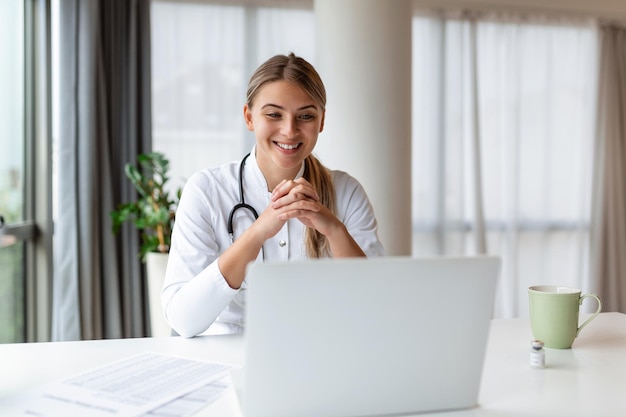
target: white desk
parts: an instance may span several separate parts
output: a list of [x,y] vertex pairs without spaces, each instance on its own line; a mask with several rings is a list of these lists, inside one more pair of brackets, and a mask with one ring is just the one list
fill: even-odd
[[[480,406],[469,410],[446,413],[431,414],[437,417],[517,416],[597,416],[608,417],[626,416],[626,315],[618,313],[602,313],[585,329],[574,343],[573,349],[565,350],[546,349],[546,369],[532,369],[529,365],[529,344],[531,337],[529,322],[525,319],[493,320],[479,399]],[[57,380],[143,352],[149,351],[236,365],[243,364],[243,338],[239,336],[209,336],[190,339],[175,337],[51,343],[13,344],[0,345],[0,416],[4,407],[22,392],[43,383]],[[217,401],[205,408],[198,416],[241,417],[235,392],[231,390]]]

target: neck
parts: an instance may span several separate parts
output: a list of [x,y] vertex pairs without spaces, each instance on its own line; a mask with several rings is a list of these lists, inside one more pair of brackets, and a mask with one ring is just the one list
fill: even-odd
[[282,181],[286,179],[294,179],[299,172],[303,165],[304,161],[294,167],[286,168],[282,168],[276,164],[269,158],[261,156],[255,154],[254,157],[259,168],[266,181],[269,192],[272,192],[277,185]]
[[301,166],[295,167],[297,168],[286,170],[281,170],[275,169],[270,172],[265,172],[271,170],[263,170],[261,167],[261,171],[263,174],[267,183],[269,193],[272,192],[277,185],[282,181],[286,179],[294,179],[300,170]]

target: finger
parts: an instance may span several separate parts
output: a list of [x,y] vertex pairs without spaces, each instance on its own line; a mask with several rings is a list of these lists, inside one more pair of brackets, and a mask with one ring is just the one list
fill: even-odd
[[292,187],[288,184],[292,181],[291,180],[283,179],[282,181],[278,183],[274,189],[273,189],[271,197],[271,201],[275,201],[279,198],[289,193],[289,192]]
[[316,190],[315,189],[311,183],[303,177],[300,177],[292,181],[296,184],[299,184],[303,186],[312,190]]
[[320,212],[321,208],[318,203],[313,201],[300,200],[281,208],[280,212],[277,216],[279,220],[285,220],[293,218],[308,217],[316,214]]
[[274,189],[271,196],[271,201],[275,201],[284,196],[288,194],[294,193],[301,193],[317,201],[321,200],[320,199],[318,194],[311,184],[304,178],[301,177],[295,180],[289,180],[285,179],[280,182]]
[[319,196],[317,192],[309,182],[303,179],[297,179],[299,180],[292,181],[290,185],[291,187],[288,194],[295,195],[301,195],[319,202]]
[[303,193],[306,191],[301,192],[297,192],[293,188],[290,193],[280,198],[275,201],[270,203],[270,207],[277,210],[282,209],[290,209],[304,207],[300,204],[312,204],[312,207],[316,207],[315,211],[317,211],[317,208],[320,204],[315,195],[311,196]]
[[282,205],[286,205],[299,200],[306,200],[319,201],[319,197],[317,193],[310,185],[304,184],[297,184],[293,182],[289,182],[280,187],[282,189],[277,189],[271,199],[272,203],[272,207],[276,208]]

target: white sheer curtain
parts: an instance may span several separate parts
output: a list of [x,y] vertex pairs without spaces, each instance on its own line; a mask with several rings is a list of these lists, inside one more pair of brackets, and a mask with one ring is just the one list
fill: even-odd
[[292,51],[314,63],[314,16],[312,10],[291,8],[254,7],[251,1],[248,6],[192,1],[169,1],[157,0],[152,2],[153,134],[153,149],[164,152],[169,158],[172,171],[172,187],[179,186],[193,173],[206,167],[240,159],[249,151],[254,139],[245,128],[242,111],[249,77],[258,65],[275,54],[286,54]]
[[[590,287],[588,269],[592,151],[596,95],[597,31],[591,22],[490,15],[416,16],[414,20],[414,73],[413,182],[414,256],[482,253],[499,254],[503,259],[494,317],[528,316],[527,287],[537,283],[568,285],[586,289]],[[481,251],[481,226],[484,222],[486,248]]]
[[[596,96],[596,29],[592,22],[518,18],[503,15],[414,17],[413,182],[414,255],[489,253],[500,254],[504,260],[495,317],[523,316],[527,314],[527,286],[537,283],[556,283],[589,289],[588,257],[592,144]],[[182,181],[200,168],[240,158],[253,142],[240,119],[248,76],[258,64],[273,54],[294,51],[315,63],[315,28],[313,10],[243,6],[231,6],[197,2],[155,0],[152,9],[153,35],[153,147],[171,156],[173,177]]]

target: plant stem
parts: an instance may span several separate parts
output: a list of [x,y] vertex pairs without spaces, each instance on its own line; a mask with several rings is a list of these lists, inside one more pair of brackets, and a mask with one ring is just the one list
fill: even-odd
[[[156,227],[157,235],[159,242],[158,250],[162,253],[167,253],[167,248],[165,244],[163,225],[159,224]],[[152,200],[153,207],[158,213],[159,207],[156,200],[156,190],[154,190],[154,192]]]

